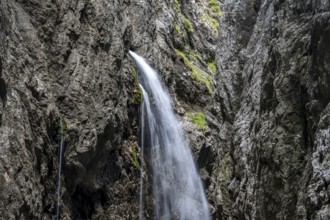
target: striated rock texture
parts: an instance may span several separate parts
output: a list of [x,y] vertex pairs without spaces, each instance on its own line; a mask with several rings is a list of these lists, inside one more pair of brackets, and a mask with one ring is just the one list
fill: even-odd
[[329,51],[330,37],[330,1],[304,1],[300,2],[287,0],[288,1],[229,1],[224,5],[223,32],[219,40],[217,58],[219,70],[218,81],[221,95],[231,128],[231,166],[232,176],[229,178],[227,188],[230,199],[229,205],[225,205],[224,214],[235,219],[330,219],[329,192],[329,144],[330,126],[329,122],[330,80]]
[[[4,219],[51,219],[55,216],[56,196],[56,178],[58,166],[58,146],[61,136],[66,138],[62,180],[61,219],[136,219],[138,212],[139,177],[139,107],[140,97],[134,64],[126,52],[130,49],[145,57],[158,72],[172,95],[176,112],[185,130],[205,185],[213,219],[330,219],[330,56],[330,0],[294,0],[171,0],[157,1],[137,0],[1,0],[0,5],[0,216]],[[145,219],[153,219],[150,171],[144,178],[146,183]],[[60,120],[66,121],[67,127],[65,134],[60,133]],[[207,124],[204,128],[204,115]]]

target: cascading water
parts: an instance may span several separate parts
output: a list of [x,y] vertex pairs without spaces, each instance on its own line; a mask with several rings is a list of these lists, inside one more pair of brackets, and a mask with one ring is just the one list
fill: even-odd
[[144,100],[142,110],[141,119],[144,125],[141,138],[149,156],[153,172],[153,193],[155,200],[155,219],[202,220],[206,220],[210,219],[208,205],[202,184],[190,150],[178,121],[173,111],[170,97],[167,91],[163,87],[156,73],[146,62],[143,58],[130,51],[130,53],[136,62],[139,72],[139,79],[143,92]]
[[[140,186],[139,204],[139,220],[142,220],[143,218],[143,208],[144,210],[143,201],[143,181],[144,165],[143,160],[144,162],[144,144],[145,146],[144,140],[144,136],[142,135],[141,138],[140,143],[141,141],[141,169]],[[144,117],[145,107],[143,104],[141,107],[141,123],[140,121],[141,134],[142,134],[144,133],[145,123]],[[140,84],[141,89],[144,91],[143,87]]]
[[63,153],[64,141],[64,137],[62,136],[60,140],[59,151],[59,161],[58,174],[57,185],[58,183],[57,190],[57,199],[56,216],[56,220],[59,220],[60,218],[60,207],[61,189],[61,179],[62,161]]
[[63,158],[63,153],[65,141],[66,130],[67,126],[66,127],[66,122],[61,117],[60,121],[59,136],[60,134],[59,153],[58,169],[57,186],[57,195],[56,214],[56,220],[59,220],[60,218],[60,210],[61,192],[61,177]]

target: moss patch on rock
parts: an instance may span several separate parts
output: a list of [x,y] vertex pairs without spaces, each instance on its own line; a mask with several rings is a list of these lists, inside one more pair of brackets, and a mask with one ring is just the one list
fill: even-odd
[[220,9],[220,5],[219,1],[215,0],[208,0],[207,2],[208,6],[207,7],[204,11],[204,14],[200,17],[201,21],[209,25],[213,30],[213,34],[216,36],[218,35],[219,25],[220,27],[219,21],[219,17],[222,16],[222,13]]
[[191,75],[192,79],[196,80],[203,83],[206,87],[211,95],[213,96],[214,94],[214,92],[211,86],[211,81],[212,79],[210,75],[203,71],[192,63],[188,57],[185,53],[179,50],[175,50],[177,56],[181,57],[183,59],[184,63],[191,71]]
[[211,87],[211,79],[210,75],[209,75],[205,72],[201,70],[197,67],[193,65],[192,66],[192,76],[191,74],[192,79],[198,80],[199,81],[203,83],[204,83],[207,88],[209,92],[213,97],[214,93]]
[[181,33],[180,27],[176,21],[173,23],[174,29],[176,32],[177,33],[179,33],[177,34]]
[[190,58],[202,61],[202,57],[201,54],[200,54],[196,52],[190,52],[189,55]]
[[137,74],[137,72],[135,68],[133,68],[132,74],[134,78],[134,85],[132,86],[131,95],[131,96],[129,100],[131,104],[139,104],[143,102],[143,95],[141,87],[139,85]]
[[230,167],[231,159],[229,153],[228,153],[226,154],[225,154],[221,161],[220,166],[220,170],[219,177],[221,182],[228,181],[231,175],[231,171]]
[[207,13],[206,13],[201,17],[202,21],[203,21],[210,25],[212,27],[213,31],[214,34],[217,35],[218,35],[218,30],[220,25],[219,24],[218,20],[212,17]]
[[218,0],[208,0],[209,5],[211,10],[213,14],[218,16],[222,16],[222,13],[220,9],[220,5]]
[[195,112],[197,113],[187,113],[186,116],[192,119],[193,123],[200,129],[202,129],[206,126],[207,126],[206,118],[205,117],[204,113],[200,112]]
[[173,0],[175,5],[177,5],[175,6],[181,10],[181,8],[180,4],[178,0]]
[[207,65],[210,70],[213,74],[215,74],[217,69],[216,66],[215,60],[211,60],[207,62]]
[[190,20],[185,16],[183,16],[183,23],[184,27],[188,30],[187,31],[191,33],[192,31],[193,33],[193,26]]
[[138,159],[137,154],[136,148],[138,148],[134,145],[132,145],[130,151],[131,149],[131,155],[129,156],[131,161],[136,168],[140,170],[141,170],[141,166]]
[[61,139],[62,137],[63,139],[66,138],[67,134],[68,127],[67,123],[65,119],[61,117],[59,123],[58,133]]

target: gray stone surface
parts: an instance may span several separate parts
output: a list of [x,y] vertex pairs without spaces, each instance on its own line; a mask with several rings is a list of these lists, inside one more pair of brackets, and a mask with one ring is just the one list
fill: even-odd
[[[203,0],[186,1],[106,0],[43,0],[1,0],[0,5],[0,216],[4,219],[52,219],[55,213],[55,199],[60,118],[65,119],[67,126],[62,182],[61,219],[135,219],[138,211],[139,170],[133,163],[134,150],[139,155],[139,104],[132,101],[137,87],[134,75],[134,64],[127,54],[128,49],[133,49],[148,60],[160,74],[173,98],[176,112],[181,120],[205,184],[213,219],[329,219],[330,145],[330,4],[329,0],[307,0],[303,1],[283,0],[220,0],[221,17],[212,1]],[[145,217],[150,220],[153,216],[150,184],[146,184]],[[206,115],[207,127],[200,129],[187,114],[201,112]],[[217,70],[213,74],[211,62],[216,64]],[[145,182],[152,179],[145,175]]]

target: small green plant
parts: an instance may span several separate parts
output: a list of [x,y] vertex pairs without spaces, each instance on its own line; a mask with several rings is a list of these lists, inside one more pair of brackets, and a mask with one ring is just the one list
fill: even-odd
[[135,145],[132,145],[131,148],[131,153],[132,155],[130,157],[131,160],[134,165],[137,169],[141,170],[141,167],[139,162],[138,159]]
[[58,132],[61,138],[65,138],[67,135],[67,129],[68,127],[66,122],[61,116],[59,123],[59,130]]
[[187,117],[191,118],[193,122],[199,129],[203,129],[207,124],[205,116],[202,112],[195,112],[197,113],[192,114],[194,113],[186,113]]

